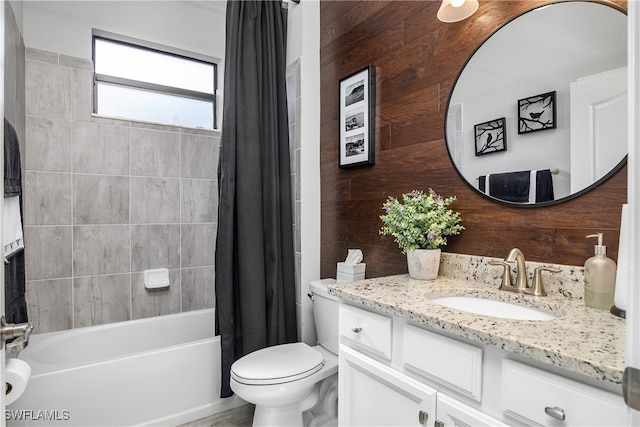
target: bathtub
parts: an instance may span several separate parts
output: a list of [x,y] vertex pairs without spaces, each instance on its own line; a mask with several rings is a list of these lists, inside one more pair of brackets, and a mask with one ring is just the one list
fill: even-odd
[[214,335],[214,322],[213,309],[177,314],[50,333],[32,335],[29,346],[18,355],[32,367],[32,375],[24,394],[8,407],[5,416],[8,426],[175,426],[245,404],[238,397],[219,399],[220,379],[220,338]]

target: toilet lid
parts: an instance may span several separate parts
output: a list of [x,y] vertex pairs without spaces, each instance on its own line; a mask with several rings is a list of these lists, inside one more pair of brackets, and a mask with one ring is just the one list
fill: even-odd
[[245,384],[277,384],[294,381],[308,376],[322,369],[324,359],[321,353],[304,343],[292,343],[268,347],[251,353],[234,362],[231,368],[231,375],[235,381]]

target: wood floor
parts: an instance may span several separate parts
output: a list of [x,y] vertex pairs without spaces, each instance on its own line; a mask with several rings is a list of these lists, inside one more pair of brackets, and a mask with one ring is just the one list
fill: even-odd
[[251,427],[253,419],[254,405],[247,404],[234,409],[233,409],[182,425],[178,427]]

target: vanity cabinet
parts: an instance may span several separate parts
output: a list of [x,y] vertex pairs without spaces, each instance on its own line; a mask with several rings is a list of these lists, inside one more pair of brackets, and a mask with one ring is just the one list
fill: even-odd
[[[433,387],[392,366],[393,329],[392,318],[342,304],[340,309],[339,392],[339,426],[454,426],[463,425],[486,426],[504,426],[501,422],[444,394]],[[455,341],[443,342],[440,336],[405,324],[406,337],[402,360],[408,371],[414,371],[426,376],[438,377],[462,390],[469,389],[469,396],[475,392],[479,397],[479,381],[476,374],[481,373],[482,350]],[[432,365],[436,369],[430,369],[427,365]]]
[[460,340],[409,323],[405,320],[341,303],[340,307],[339,390],[339,426],[429,426],[440,427],[466,425],[481,426],[530,425],[561,426],[598,426],[624,425],[626,410],[621,396],[511,359],[507,352]]
[[503,392],[502,407],[503,411],[524,422],[534,422],[543,425],[615,426],[626,425],[625,415],[626,411],[621,397],[609,392],[585,385],[569,379],[511,360],[503,360],[502,365],[502,388]]
[[361,353],[343,345],[340,350],[339,426],[437,426],[441,427],[470,425],[475,426],[506,426],[503,423],[442,393],[431,387]]
[[339,376],[340,385],[339,396],[339,426],[425,426],[434,422],[436,403],[436,390],[426,385],[399,373],[391,368],[343,345],[340,349]]

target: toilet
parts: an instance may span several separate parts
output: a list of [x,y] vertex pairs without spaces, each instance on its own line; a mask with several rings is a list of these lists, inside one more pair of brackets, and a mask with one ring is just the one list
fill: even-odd
[[337,382],[338,360],[338,298],[328,294],[328,284],[336,283],[334,279],[323,279],[310,282],[310,296],[313,302],[313,312],[319,344],[313,347],[301,342],[272,346],[248,354],[237,360],[231,367],[231,376],[230,385],[235,394],[244,400],[255,405],[253,426],[303,426],[308,427],[337,426],[337,400],[338,386]]

